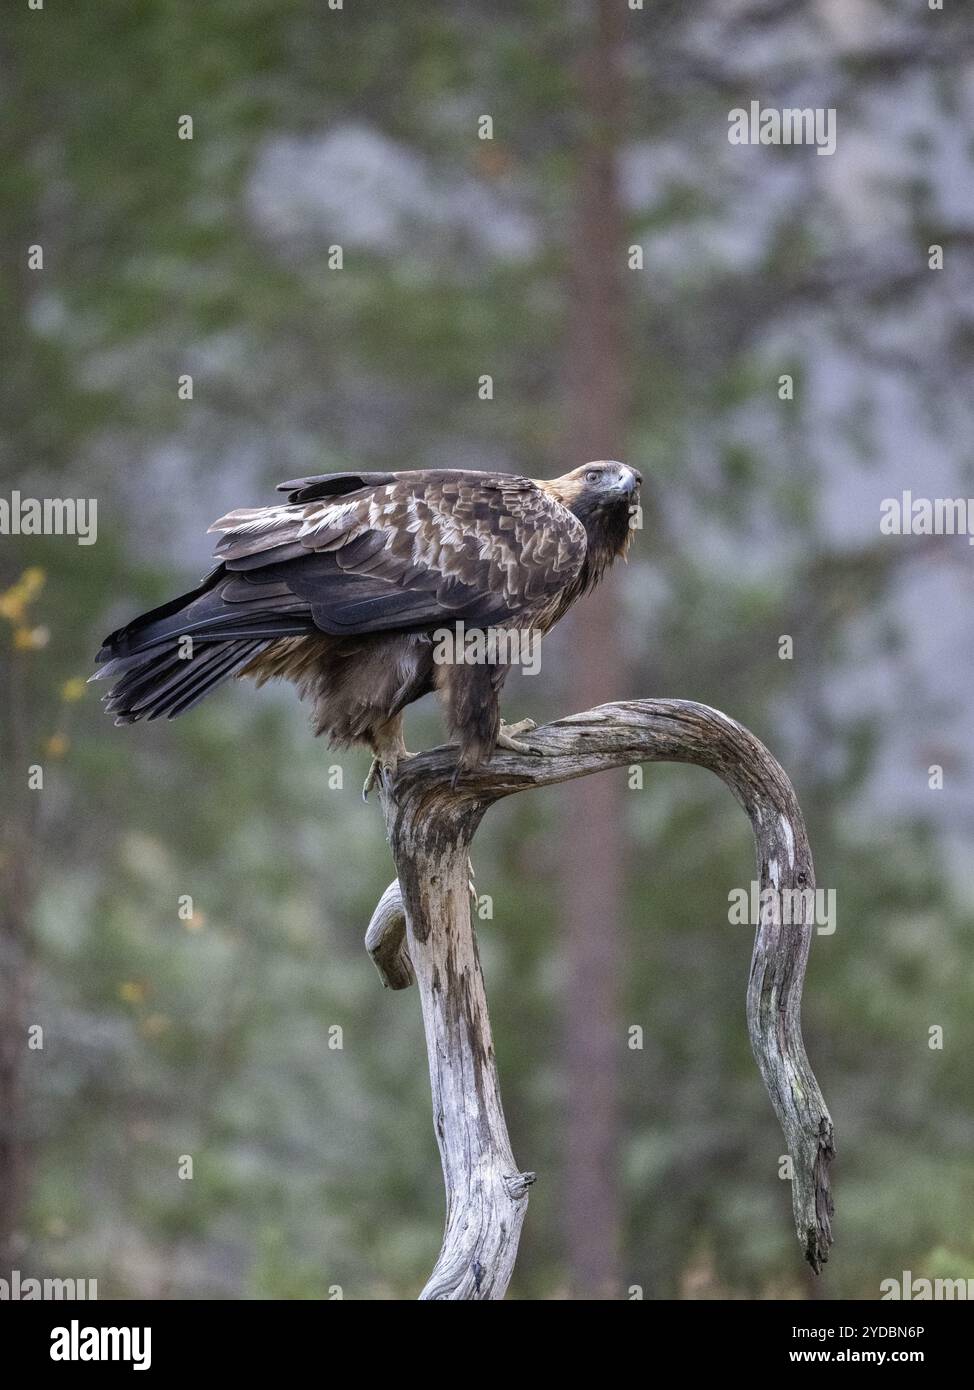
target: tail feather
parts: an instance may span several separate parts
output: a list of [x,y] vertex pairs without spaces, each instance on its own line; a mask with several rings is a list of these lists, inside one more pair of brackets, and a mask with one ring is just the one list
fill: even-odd
[[[114,682],[105,699],[106,709],[122,724],[178,715],[193,707],[216,686],[238,672],[265,648],[281,638],[305,635],[315,629],[307,605],[277,584],[249,584],[244,587],[220,565],[196,589],[137,618],[108,637],[95,659],[100,668],[91,679],[109,679]],[[191,655],[184,650],[183,638],[192,637]]]
[[106,707],[111,713],[123,707],[132,712],[142,711],[166,697],[177,698],[185,687],[198,681],[207,673],[225,648],[223,643],[195,651],[191,657],[180,657],[177,650],[154,648],[140,655],[135,664],[115,687],[106,699]]
[[259,641],[240,641],[221,644],[225,650],[198,679],[180,686],[178,692],[171,692],[167,700],[167,713],[169,718],[174,718],[194,707],[216,686],[235,674],[251,661],[268,643]]
[[[190,659],[182,660],[169,648],[154,647],[137,658],[124,659],[128,668],[106,697],[106,710],[116,715],[116,723],[123,724],[166,717],[173,718],[197,704],[216,686],[232,676],[257,655],[268,643],[264,641],[243,640],[228,642],[214,642]],[[103,673],[109,677],[115,674],[110,662]]]
[[216,687],[233,676],[255,656],[260,649],[259,644],[240,644],[240,655],[227,663],[224,669],[210,671],[206,678],[183,694],[182,698],[172,704],[165,710],[150,716],[157,719],[164,711],[168,719],[176,718],[196,706]]

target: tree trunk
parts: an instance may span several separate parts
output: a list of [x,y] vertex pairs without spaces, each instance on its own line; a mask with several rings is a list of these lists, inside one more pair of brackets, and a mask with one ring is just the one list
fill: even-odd
[[[565,1236],[569,1281],[576,1298],[612,1298],[619,1292],[620,1223],[618,1185],[618,1075],[622,1033],[618,992],[624,869],[622,783],[609,775],[585,780],[568,789],[562,809],[560,918],[564,928],[568,978],[564,1023],[567,1112],[565,1163]],[[615,0],[593,0],[588,9],[578,62],[581,129],[570,261],[571,310],[566,360],[567,406],[566,469],[593,459],[625,457],[626,365],[623,289],[623,233],[616,168],[622,102],[621,29],[624,6]],[[624,654],[618,632],[616,595],[606,583],[572,615],[566,637],[572,648],[570,706],[588,708],[626,691]]]

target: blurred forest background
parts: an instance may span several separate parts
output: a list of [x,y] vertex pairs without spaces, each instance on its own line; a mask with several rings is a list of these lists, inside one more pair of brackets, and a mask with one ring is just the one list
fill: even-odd
[[[293,691],[234,686],[177,723],[116,730],[83,680],[108,629],[197,582],[210,556],[205,526],[229,507],[262,503],[281,479],[334,469],[462,465],[553,476],[592,457],[623,457],[646,475],[645,520],[628,566],[547,641],[542,676],[507,683],[507,717],[551,718],[616,696],[677,696],[710,702],[751,726],[789,769],[808,819],[820,885],[837,890],[838,930],[814,940],[804,1008],[805,1041],[837,1126],[836,1249],[820,1281],[804,1271],[779,1162],[783,1140],[749,1051],[743,1015],[751,932],[728,924],[728,892],[754,877],[748,822],[716,778],[696,768],[648,767],[640,789],[625,770],[517,798],[492,812],[475,843],[477,883],[494,907],[479,929],[508,1120],[520,1166],[538,1170],[511,1297],[876,1298],[887,1276],[974,1277],[974,940],[971,551],[963,539],[880,536],[880,500],[900,494],[974,497],[974,27],[963,6],[912,0],[587,0],[330,7],[322,0],[105,0],[8,9],[1,28],[2,495],[97,498],[99,539],[0,537],[3,843],[0,864],[0,1271],[98,1278],[101,1297],[415,1298],[439,1249],[443,1203],[417,997],[383,993],[361,937],[391,870],[378,807],[358,797],[367,762],[314,744]],[[728,111],[750,103],[837,108],[837,152],[729,144]],[[406,720],[411,748],[443,741],[438,712],[422,704]]]

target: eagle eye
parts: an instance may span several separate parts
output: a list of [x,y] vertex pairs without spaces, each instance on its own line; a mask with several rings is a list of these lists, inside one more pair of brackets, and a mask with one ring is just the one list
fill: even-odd
[[585,481],[589,483],[597,483],[600,479],[601,475],[599,470],[591,469],[585,473]]

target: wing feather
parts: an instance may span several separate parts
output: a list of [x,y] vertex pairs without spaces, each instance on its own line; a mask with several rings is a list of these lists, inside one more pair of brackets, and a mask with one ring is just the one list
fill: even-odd
[[376,632],[398,627],[427,626],[447,617],[464,619],[469,625],[502,624],[555,596],[579,575],[585,559],[585,530],[573,514],[532,481],[518,476],[447,469],[387,474],[342,474],[281,485],[291,494],[288,504],[231,512],[209,528],[221,535],[216,552],[232,577],[225,592],[231,603],[245,599],[247,584],[259,585],[272,603],[280,603],[286,592],[308,605],[316,626],[329,633]]

